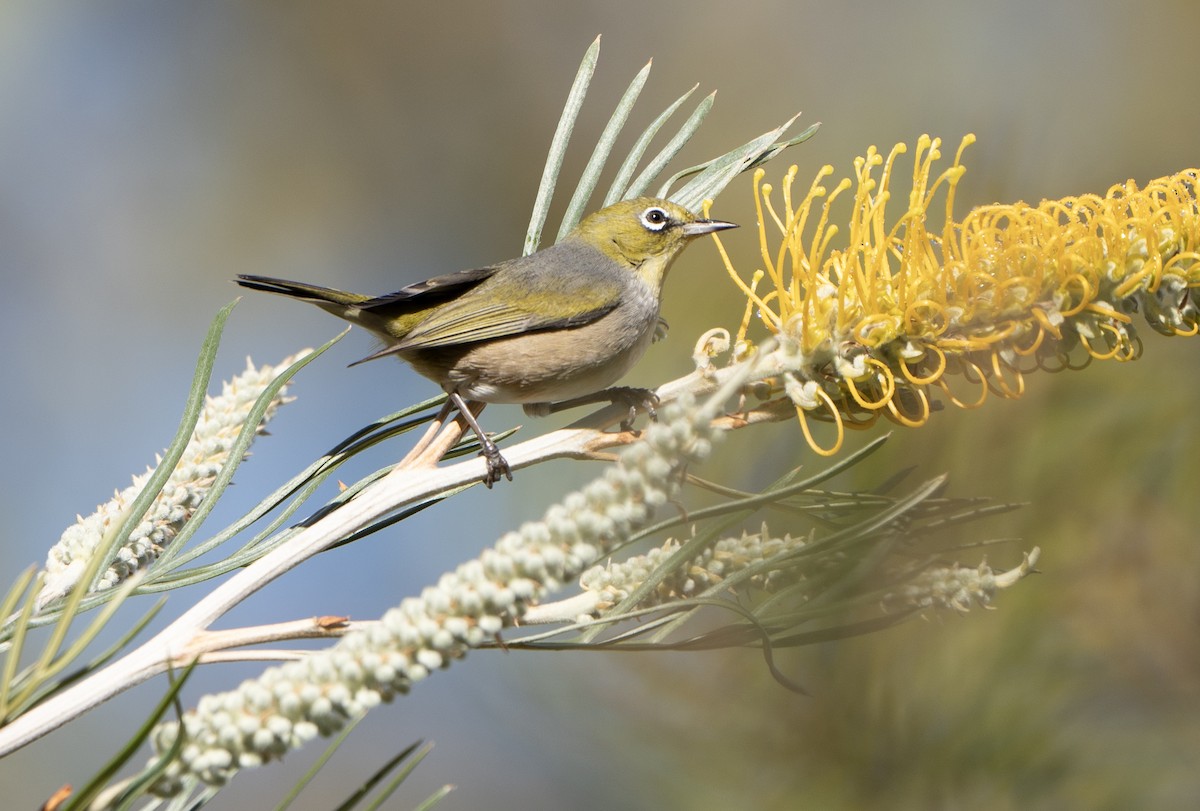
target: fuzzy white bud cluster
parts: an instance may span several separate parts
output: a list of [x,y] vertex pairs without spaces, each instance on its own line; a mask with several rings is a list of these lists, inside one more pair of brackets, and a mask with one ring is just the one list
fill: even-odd
[[1035,566],[1041,551],[1036,547],[1025,555],[1020,566],[999,573],[982,561],[977,567],[965,567],[958,564],[927,569],[897,590],[884,597],[884,605],[895,608],[904,607],[949,609],[966,614],[974,605],[989,609],[997,592],[1014,584],[1036,570]]
[[[805,540],[786,535],[772,538],[764,525],[762,532],[721,539],[663,579],[636,608],[648,608],[701,593],[721,583],[730,575],[787,551],[803,547]],[[580,579],[582,589],[595,595],[590,612],[578,620],[600,617],[626,597],[666,563],[682,546],[677,540],[669,540],[662,546],[622,561],[594,567],[585,572]],[[770,590],[779,573],[773,570],[765,575],[752,577],[749,582],[759,589]]]
[[[216,476],[229,459],[229,453],[255,402],[272,381],[295,361],[312,351],[306,349],[274,366],[255,367],[248,358],[246,371],[223,384],[222,394],[208,397],[190,440],[176,468],[142,520],[133,530],[95,586],[95,590],[109,589],[121,583],[156,559],[177,534],[205,498]],[[87,568],[97,550],[102,547],[106,534],[121,522],[125,511],[141,492],[153,472],[152,467],[87,517],[78,517],[77,522],[65,530],[47,555],[44,585],[38,596],[38,606],[42,607],[71,591]],[[289,402],[285,387],[281,388],[264,413],[259,429],[260,434],[280,404]]]
[[241,768],[256,766],[278,758],[317,735],[330,735],[377,704],[407,693],[415,683],[460,658],[520,620],[526,609],[582,572],[647,520],[678,488],[683,466],[708,456],[712,441],[711,415],[686,396],[663,409],[638,442],[626,448],[602,476],[549,509],[541,521],[530,522],[504,536],[478,558],[462,564],[361,631],[350,633],[332,648],[268,670],[232,691],[206,696],[181,721],[162,724],[152,736],[158,752],[166,752],[182,732],[186,737],[179,757],[170,764],[154,788],[160,795],[173,795],[198,780],[209,785],[223,785]]

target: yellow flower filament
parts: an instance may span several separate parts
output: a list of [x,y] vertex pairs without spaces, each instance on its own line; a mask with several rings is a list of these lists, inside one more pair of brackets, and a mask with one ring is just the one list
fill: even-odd
[[911,365],[905,360],[901,358],[901,370],[905,378],[911,383],[917,386],[929,385],[937,381],[945,372],[947,365],[947,359],[944,351],[936,346],[930,345],[926,347],[926,352],[934,355],[938,358],[938,363],[930,374],[922,377],[914,375],[911,371]]
[[[1040,320],[1029,331],[1034,333],[1034,339],[1026,346],[1021,346],[1015,339],[1010,345],[1016,354],[1023,357],[1029,357],[1035,355],[1043,344],[1047,331]],[[1044,314],[1040,310],[1034,309],[1035,318],[1038,317],[1045,318]]]
[[993,375],[991,379],[994,383],[997,390],[1002,395],[1011,399],[1018,399],[1024,392],[1024,377],[1019,370],[1009,367],[1008,372],[1015,381],[1014,386],[1010,386],[1006,379],[1005,365],[997,352],[993,352],[991,356],[991,363]]
[[799,406],[796,406],[796,411],[801,428],[807,442],[812,450],[820,456],[831,456],[836,455],[843,445],[845,435],[843,420],[839,410],[831,397],[821,389],[817,389],[816,394],[823,402],[836,426],[836,438],[834,444],[827,448],[823,447],[816,442],[809,427],[807,411]]
[[915,388],[914,392],[920,400],[922,406],[922,410],[920,416],[916,418],[910,418],[901,413],[894,400],[889,400],[886,405],[892,419],[901,424],[907,427],[920,427],[927,421],[930,415],[930,409],[927,396],[923,390]]
[[847,389],[852,398],[863,408],[872,411],[885,407],[895,394],[895,380],[890,369],[880,361],[874,358],[867,358],[866,363],[873,366],[879,370],[879,377],[885,382],[879,400],[869,401],[862,397],[854,380],[850,378],[846,379]]
[[[782,325],[774,315],[767,303],[757,296],[756,290],[757,284],[761,277],[756,275],[762,271],[757,272],[753,280],[753,287],[746,285],[733,267],[726,250],[719,236],[714,232],[712,236],[722,260],[731,278],[747,297],[750,307],[756,306],[764,321],[773,332],[778,332],[782,329]],[[710,217],[712,200],[704,200],[703,211],[705,217]],[[745,329],[748,325],[748,320],[743,322],[743,329],[738,333],[737,340],[742,341],[745,337]],[[761,178],[762,169],[758,169],[755,174],[756,181]]]
[[987,382],[978,366],[968,360],[964,362],[972,367],[979,373],[977,381],[970,381],[968,377],[968,382],[978,382],[980,387],[979,396],[974,402],[965,402],[954,395],[944,377],[937,380],[936,384],[943,392],[952,404],[965,410],[980,408],[986,401],[989,388]]

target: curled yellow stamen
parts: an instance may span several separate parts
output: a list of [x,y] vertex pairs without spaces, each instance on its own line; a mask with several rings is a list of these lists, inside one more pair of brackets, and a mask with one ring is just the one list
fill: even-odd
[[901,370],[904,377],[911,383],[918,386],[928,385],[938,380],[946,370],[947,360],[945,353],[938,347],[932,344],[925,347],[927,352],[937,357],[938,363],[928,375],[921,377],[914,375],[911,371],[911,366],[907,360],[901,359]]
[[1069,309],[1061,311],[1061,315],[1065,318],[1069,318],[1078,314],[1084,310],[1090,302],[1092,297],[1090,282],[1082,274],[1074,273],[1069,276],[1064,280],[1063,287],[1064,292],[1068,292],[1071,285],[1078,285],[1082,290],[1078,302],[1075,306]]
[[[1016,399],[1024,394],[1024,377],[1020,371],[1003,363],[998,352],[992,352],[991,357],[991,364],[993,375],[991,379],[998,393],[1010,399]],[[1006,380],[1010,373],[1016,384],[1011,387]],[[1005,368],[1009,369],[1007,374]]]
[[1200,330],[1200,322],[1196,322],[1192,324],[1190,329],[1186,330],[1176,327],[1172,327],[1172,330],[1177,337],[1191,337],[1197,335]]
[[889,368],[879,360],[872,358],[866,358],[866,364],[877,369],[878,373],[876,379],[880,379],[885,383],[881,388],[881,395],[876,401],[870,401],[863,398],[854,379],[846,378],[847,389],[851,396],[862,408],[873,411],[884,407],[892,398],[895,392],[895,381]]
[[836,439],[833,445],[828,448],[824,448],[817,444],[810,430],[806,410],[796,405],[796,410],[803,434],[811,449],[820,456],[832,456],[837,454],[843,444],[845,436],[843,419],[838,408],[830,396],[818,387],[815,393],[824,403],[836,427]]
[[1062,340],[1062,335],[1057,325],[1053,323],[1043,309],[1039,307],[1032,307],[1031,312],[1043,330],[1051,335],[1056,340]]
[[980,368],[972,362],[963,358],[959,362],[970,367],[977,374],[973,380],[970,374],[964,372],[962,377],[969,382],[979,384],[979,397],[973,402],[966,402],[958,398],[951,390],[945,378],[939,378],[936,382],[954,406],[967,410],[974,409],[982,406],[986,400],[989,390],[988,384]]
[[907,427],[920,427],[926,423],[931,413],[927,396],[923,390],[919,389],[913,390],[921,405],[921,415],[915,418],[911,418],[903,414],[899,409],[894,399],[888,401],[887,406],[889,412],[892,419]]
[[1047,332],[1042,323],[1035,323],[1029,331],[1033,333],[1034,338],[1027,346],[1022,346],[1014,340],[1011,345],[1014,352],[1018,355],[1024,357],[1028,357],[1034,355],[1042,345],[1046,336]]

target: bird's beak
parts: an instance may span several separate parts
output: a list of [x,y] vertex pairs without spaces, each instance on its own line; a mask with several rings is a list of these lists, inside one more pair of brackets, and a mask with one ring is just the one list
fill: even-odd
[[682,234],[691,237],[699,236],[720,231],[739,227],[736,223],[707,219],[698,219],[685,224],[681,227]]

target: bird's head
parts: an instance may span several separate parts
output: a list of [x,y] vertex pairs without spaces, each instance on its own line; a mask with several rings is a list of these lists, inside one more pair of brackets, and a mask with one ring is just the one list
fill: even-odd
[[641,197],[617,203],[593,213],[581,221],[571,236],[596,247],[617,263],[632,270],[658,290],[671,262],[696,237],[738,226],[733,223],[702,218],[680,205],[661,199]]

